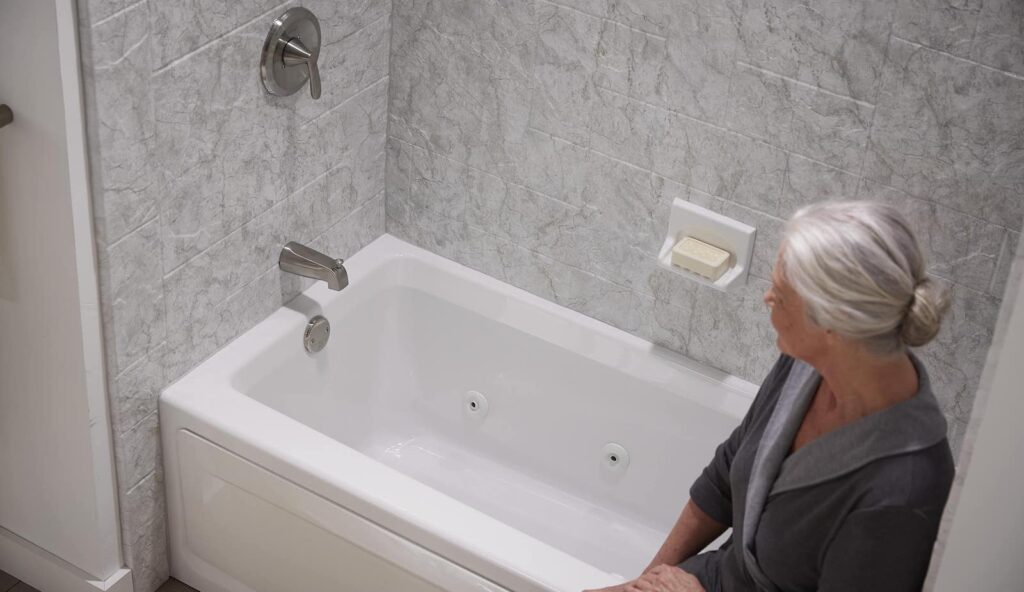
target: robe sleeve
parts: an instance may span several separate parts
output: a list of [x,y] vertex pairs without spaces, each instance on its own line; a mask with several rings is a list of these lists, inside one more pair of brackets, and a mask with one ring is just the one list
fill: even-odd
[[764,411],[768,399],[775,399],[792,366],[793,359],[782,354],[762,384],[756,398],[741,423],[724,442],[718,446],[713,458],[690,488],[690,498],[703,512],[716,521],[730,528],[733,522],[732,501],[732,488],[730,480],[730,473],[733,459],[755,419]]
[[825,554],[818,588],[819,592],[919,592],[925,579],[939,522],[938,514],[910,508],[894,506],[856,511],[850,514],[842,523]]

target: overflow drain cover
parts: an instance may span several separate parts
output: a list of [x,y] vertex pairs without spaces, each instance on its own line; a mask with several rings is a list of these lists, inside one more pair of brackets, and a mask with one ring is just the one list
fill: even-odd
[[319,353],[326,345],[330,335],[330,325],[327,319],[321,315],[315,315],[307,324],[304,332],[303,341],[304,346],[307,352],[312,353]]

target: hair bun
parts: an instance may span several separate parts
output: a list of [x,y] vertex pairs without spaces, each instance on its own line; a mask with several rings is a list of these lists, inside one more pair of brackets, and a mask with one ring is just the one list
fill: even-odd
[[949,301],[946,291],[930,278],[924,278],[915,285],[914,293],[900,329],[900,338],[906,345],[914,347],[925,345],[933,339],[939,331],[943,317],[949,306]]

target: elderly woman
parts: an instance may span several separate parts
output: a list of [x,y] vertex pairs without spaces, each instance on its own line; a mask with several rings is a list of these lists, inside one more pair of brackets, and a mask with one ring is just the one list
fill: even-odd
[[[766,378],[749,412],[692,486],[688,503],[659,551],[639,579],[606,590],[683,592],[920,591],[954,470],[943,418],[921,362],[906,348],[925,344],[936,335],[947,304],[942,290],[926,276],[922,255],[907,222],[891,207],[866,201],[818,204],[801,210],[789,221],[774,270],[772,286],[764,296],[782,355]],[[699,553],[731,526],[732,536],[720,549]]]

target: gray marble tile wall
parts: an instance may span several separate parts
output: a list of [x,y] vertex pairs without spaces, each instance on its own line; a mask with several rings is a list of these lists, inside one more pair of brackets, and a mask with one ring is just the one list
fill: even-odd
[[[762,300],[784,220],[802,205],[825,199],[864,198],[893,203],[909,216],[930,259],[930,273],[948,286],[956,302],[938,340],[921,350],[948,416],[954,449],[960,447],[1024,217],[1024,17],[1019,0],[518,0],[393,0],[386,186],[387,232],[718,368],[759,382],[775,356],[773,333]],[[743,288],[727,295],[689,282],[654,266],[671,200],[681,197],[758,227],[751,278]]]
[[263,40],[273,19],[294,3],[274,0],[80,0],[79,9],[93,203],[103,310],[105,347],[125,557],[137,592],[153,592],[168,576],[166,523],[156,399],[160,390],[309,285],[303,280],[280,273],[275,263],[280,248],[288,240],[299,240],[344,258],[384,232],[385,143],[391,6],[389,0],[308,0],[303,3],[320,17],[324,40],[321,58],[323,98],[313,102],[306,92],[288,97],[271,97],[263,92],[257,66]]

